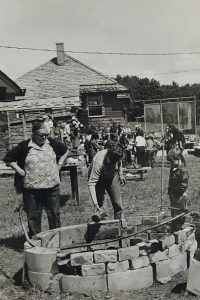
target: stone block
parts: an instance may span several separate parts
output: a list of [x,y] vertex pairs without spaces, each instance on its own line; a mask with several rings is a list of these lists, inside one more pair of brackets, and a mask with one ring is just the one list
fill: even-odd
[[[60,277],[53,276],[51,273],[41,273],[29,271],[28,272],[29,281],[32,287],[41,291],[47,291],[53,287],[54,287],[54,291],[58,292],[59,294],[60,290]],[[55,277],[55,282],[54,280]]]
[[142,243],[142,239],[136,238],[131,238],[130,241],[130,246],[134,246],[138,244],[138,243]]
[[41,245],[42,247],[53,248],[59,248],[60,244],[59,233],[59,231],[54,231],[50,232],[44,233],[46,232],[44,232],[41,237]]
[[137,236],[136,237],[143,240],[144,241],[148,241],[149,239],[148,238],[148,234],[145,232],[137,234]]
[[33,247],[35,248],[27,249],[25,251],[25,260],[27,264],[29,270],[33,272],[44,273],[58,273],[57,260],[57,250],[55,249],[46,248],[38,247]]
[[104,263],[100,263],[100,264],[87,265],[83,265],[81,266],[81,270],[82,276],[93,276],[104,275],[106,272],[105,264]]
[[127,228],[123,229],[123,235],[129,235],[133,234],[137,232],[137,226],[136,225],[134,226],[128,226]]
[[149,266],[150,262],[149,257],[147,256],[141,256],[141,257],[134,259],[130,260],[130,268],[133,269],[138,269],[143,268]]
[[150,235],[151,240],[157,239],[158,240],[163,237],[167,235],[167,233],[165,232],[151,232]]
[[173,274],[173,272],[171,266],[171,258],[166,260],[161,261],[157,261],[155,264],[156,268],[156,280],[161,283],[164,283],[170,281]]
[[108,290],[112,292],[113,291],[120,291],[122,290],[127,291],[136,290],[149,287],[153,284],[153,273],[152,268],[153,267],[149,266],[144,268],[135,270],[128,270],[125,272],[120,272],[116,273],[108,274]]
[[93,264],[93,252],[84,252],[80,253],[72,253],[70,257],[71,263],[72,267],[73,266],[88,265]]
[[120,261],[132,259],[139,257],[139,248],[136,246],[131,246],[129,247],[118,249],[118,260]]
[[84,276],[86,277],[81,276],[63,275],[61,278],[61,291],[65,293],[66,292],[71,292],[84,293],[100,291],[107,291],[107,284],[106,275],[92,276]]
[[101,263],[116,262],[117,260],[117,250],[113,250],[115,249],[111,250],[98,250],[94,252],[94,259],[95,263]]
[[173,235],[167,235],[165,236],[160,239],[159,240],[160,246],[162,251],[163,250],[164,250],[168,248],[174,244],[175,242],[175,236]]
[[78,248],[73,248],[69,249],[61,250],[57,252],[57,258],[61,258],[61,259],[69,257],[67,258],[69,258],[72,253],[74,253],[87,252],[88,250],[88,248],[86,247],[76,247]]
[[123,272],[129,269],[129,261],[127,260],[123,261],[114,263],[108,263],[107,266],[107,273],[110,274],[110,273]]
[[146,225],[152,226],[158,224],[158,220],[159,222],[158,217],[159,216],[143,216],[143,224]]
[[178,255],[171,258],[172,261],[171,266],[172,271],[173,275],[174,275],[182,271],[185,271],[187,268],[187,253],[185,252],[183,253],[182,253]]
[[169,257],[173,257],[180,254],[181,252],[182,254],[184,250],[185,252],[183,243],[179,244],[175,244],[170,247],[169,248]]
[[150,263],[154,263],[159,261],[168,260],[169,258],[168,253],[169,255],[169,253],[168,249],[163,250],[165,251],[158,251],[149,255]]
[[86,242],[85,237],[87,234],[87,224],[80,224],[78,225],[74,225],[65,227],[61,227],[59,232],[60,236],[60,248],[61,248],[75,244],[78,244]]
[[127,238],[119,240],[119,248],[129,247],[130,245],[131,238]]
[[191,259],[190,267],[189,272],[187,284],[187,290],[192,293],[200,297],[200,286],[199,282],[200,266],[200,262],[194,259]]
[[133,217],[129,217],[127,221],[129,227],[130,226],[141,225],[143,222],[143,216],[137,216]]
[[175,240],[175,242],[176,244],[186,241],[187,237],[186,232],[184,230],[180,230],[176,232],[174,232]]
[[121,236],[121,230],[119,220],[107,220],[97,223],[91,223],[87,225],[87,232],[85,236],[86,243],[87,242],[91,242],[94,240],[101,240],[110,239]]
[[110,242],[107,240],[104,241],[106,242],[102,244],[102,243],[100,244],[92,245],[88,247],[91,251],[100,250],[105,250],[110,248],[111,249],[118,249],[120,247],[119,240],[117,241]]

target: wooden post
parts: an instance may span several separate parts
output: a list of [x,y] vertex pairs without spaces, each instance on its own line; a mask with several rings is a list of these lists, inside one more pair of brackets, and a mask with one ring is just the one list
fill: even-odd
[[12,147],[12,142],[11,133],[10,120],[9,111],[5,112],[7,113],[7,117],[8,129],[8,135],[9,145],[9,149],[13,148]]
[[196,115],[196,102],[197,104],[196,94],[194,97],[194,111],[195,125],[195,135],[196,133],[196,124],[197,120]]
[[146,128],[147,130],[146,125],[146,118],[145,107],[145,103],[144,106],[144,114],[145,128],[145,134],[146,132]]
[[177,116],[178,126],[179,131],[180,129],[180,122],[179,109],[179,98],[177,101]]
[[22,116],[23,130],[24,136],[24,140],[26,140],[28,138],[27,133],[27,128],[26,123],[24,110],[21,114]]
[[[163,206],[163,198],[164,182],[164,144],[163,142],[162,149],[162,159],[161,174],[161,204],[160,209],[162,212]],[[160,110],[161,122],[162,138],[164,134],[163,123],[163,116],[162,107],[162,103],[160,100]]]

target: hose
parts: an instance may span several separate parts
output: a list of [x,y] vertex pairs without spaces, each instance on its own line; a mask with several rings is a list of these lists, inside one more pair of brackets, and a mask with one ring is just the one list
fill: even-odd
[[[95,242],[87,243],[72,245],[65,247],[63,247],[59,250],[68,250],[77,248],[82,247],[86,247],[104,244],[107,243],[112,242],[118,241],[129,238],[148,231],[154,229],[163,225],[165,225],[185,216],[188,212],[189,211],[186,211],[171,219],[166,221],[152,226],[147,228],[131,234],[118,237],[111,239],[106,240],[106,242],[105,241],[100,241],[97,243]],[[32,247],[36,247],[31,240],[28,235],[23,219],[22,215],[23,205],[20,205],[18,209],[17,209],[19,212],[20,221],[27,241]]]

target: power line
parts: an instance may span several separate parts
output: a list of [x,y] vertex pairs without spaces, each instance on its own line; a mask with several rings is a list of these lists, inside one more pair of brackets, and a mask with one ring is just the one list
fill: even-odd
[[[120,52],[102,52],[96,51],[98,52],[84,51],[80,51],[68,50],[63,52],[67,53],[86,54],[91,54],[96,55],[94,54],[101,55],[121,55],[126,56],[124,55],[135,56],[161,56],[180,55],[193,55],[200,54],[200,51],[194,52],[178,52],[158,53],[134,53],[128,52],[130,53]],[[0,48],[14,49],[19,50],[41,51],[46,52],[57,52],[57,50],[53,49],[34,48],[26,47],[21,47],[4,45],[0,45]],[[193,72],[200,71],[200,69],[193,69],[189,70],[186,70],[170,72],[166,72],[147,74],[135,74],[135,76],[144,76],[142,77],[149,76],[168,75],[172,74],[176,74]]]
[[[200,54],[200,51],[190,52],[169,52],[153,53],[127,52],[110,52],[92,51],[82,51],[68,50],[63,52],[68,53],[86,54],[101,55],[111,55],[138,56],[165,56],[184,55],[195,55]],[[0,48],[14,49],[21,50],[41,51],[46,52],[56,52],[56,50],[54,49],[33,48],[29,47],[20,47],[14,46],[0,45]]]
[[168,72],[159,73],[145,74],[137,74],[134,76],[145,76],[143,77],[147,76],[151,76],[164,75],[174,74],[183,73],[193,72],[200,71],[200,67],[199,69],[184,70],[180,71]]

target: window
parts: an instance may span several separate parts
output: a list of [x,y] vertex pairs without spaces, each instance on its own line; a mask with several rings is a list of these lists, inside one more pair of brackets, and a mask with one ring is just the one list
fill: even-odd
[[0,87],[0,100],[6,100],[6,87]]
[[104,111],[102,95],[88,95],[87,99],[88,101],[88,115],[91,116],[102,116],[104,115]]

